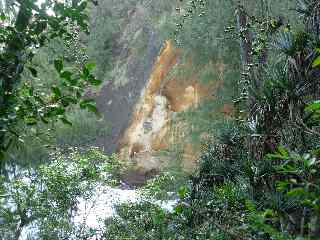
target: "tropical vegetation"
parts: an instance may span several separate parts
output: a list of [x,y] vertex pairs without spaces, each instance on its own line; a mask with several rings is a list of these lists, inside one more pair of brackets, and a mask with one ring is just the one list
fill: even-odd
[[[0,38],[0,239],[21,239],[25,228],[30,229],[28,239],[59,239],[178,240],[183,239],[242,240],[320,240],[320,12],[320,2],[316,0],[257,1],[253,0],[233,1],[219,0],[163,1],[70,1],[45,1],[41,4],[32,0],[1,1]],[[119,65],[115,60],[117,48],[117,38],[133,10],[143,19],[155,25],[155,29],[144,28],[144,32],[124,40],[125,44],[132,41],[139,56],[146,57],[145,49],[150,45],[143,40],[150,32],[159,31],[159,40],[173,39],[176,48],[182,51],[181,62],[190,62],[204,84],[218,78],[222,81],[215,96],[204,101],[196,108],[191,108],[177,114],[175,121],[189,125],[185,139],[201,151],[195,170],[186,173],[179,164],[179,148],[169,150],[179,167],[170,166],[155,174],[138,190],[140,197],[138,201],[115,204],[116,214],[103,220],[103,228],[98,230],[73,221],[80,199],[90,199],[98,185],[119,186],[124,172],[131,168],[117,154],[109,156],[101,149],[93,147],[96,136],[108,139],[108,124],[98,111],[95,102],[88,92],[98,90],[105,79],[110,80]],[[227,114],[219,110],[227,104],[233,110]],[[129,48],[123,48],[128,51],[119,53],[121,61],[129,54]],[[222,71],[207,68],[218,65],[223,67]],[[181,73],[182,77],[189,75],[188,69]],[[40,159],[39,152],[43,153],[44,159]],[[172,207],[163,207],[170,202]],[[100,119],[88,112],[96,113]],[[113,11],[107,9],[113,4]],[[201,137],[205,131],[207,138]],[[32,164],[26,163],[31,158]]]

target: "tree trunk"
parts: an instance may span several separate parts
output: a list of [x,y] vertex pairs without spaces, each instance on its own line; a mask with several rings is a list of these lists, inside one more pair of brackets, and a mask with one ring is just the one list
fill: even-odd
[[251,63],[251,57],[252,41],[249,30],[247,28],[247,16],[243,6],[239,4],[236,10],[236,14],[237,30],[241,37],[240,44],[240,54],[241,62],[244,69],[247,65],[247,64]]
[[310,225],[309,237],[313,239],[318,239],[320,236],[320,218],[317,216],[312,216],[310,220],[309,226]]
[[24,63],[22,59],[23,56],[27,47],[25,41],[24,33],[27,29],[30,20],[32,16],[31,11],[22,3],[18,12],[15,24],[15,28],[17,33],[11,35],[11,38],[6,47],[0,59],[0,127],[0,174],[1,176],[4,166],[4,153],[6,150],[8,142],[6,138],[6,128],[5,123],[3,120],[7,118],[13,108],[15,104],[12,97],[13,92],[15,87],[19,82],[21,74],[23,70]]

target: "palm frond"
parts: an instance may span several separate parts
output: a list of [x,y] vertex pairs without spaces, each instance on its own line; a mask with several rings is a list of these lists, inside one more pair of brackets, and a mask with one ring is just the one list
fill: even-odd
[[293,56],[295,52],[294,36],[293,35],[291,32],[281,32],[276,38],[274,41],[273,45],[275,48],[276,49],[289,56]]

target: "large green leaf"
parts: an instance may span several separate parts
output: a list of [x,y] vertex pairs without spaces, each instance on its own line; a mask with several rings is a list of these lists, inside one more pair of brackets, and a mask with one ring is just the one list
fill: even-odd
[[312,66],[315,67],[316,67],[320,66],[320,56],[318,56],[313,62]]
[[320,100],[316,100],[318,101],[315,101],[309,104],[305,109],[307,111],[315,111],[320,110]]

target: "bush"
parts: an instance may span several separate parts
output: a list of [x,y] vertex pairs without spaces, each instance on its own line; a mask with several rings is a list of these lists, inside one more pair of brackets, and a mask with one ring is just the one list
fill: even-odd
[[36,170],[25,170],[7,180],[1,179],[1,189],[5,194],[0,196],[0,224],[1,239],[18,239],[23,229],[28,228],[34,228],[32,239],[38,237],[41,239],[80,239],[75,236],[82,236],[88,233],[89,229],[79,229],[72,220],[79,198],[90,199],[95,186],[101,181],[107,184],[112,184],[119,183],[120,165],[115,157],[107,157],[96,149],[91,149],[81,154],[77,151],[73,151],[67,155],[62,154],[58,152],[52,156],[52,160],[50,164],[41,165]]

